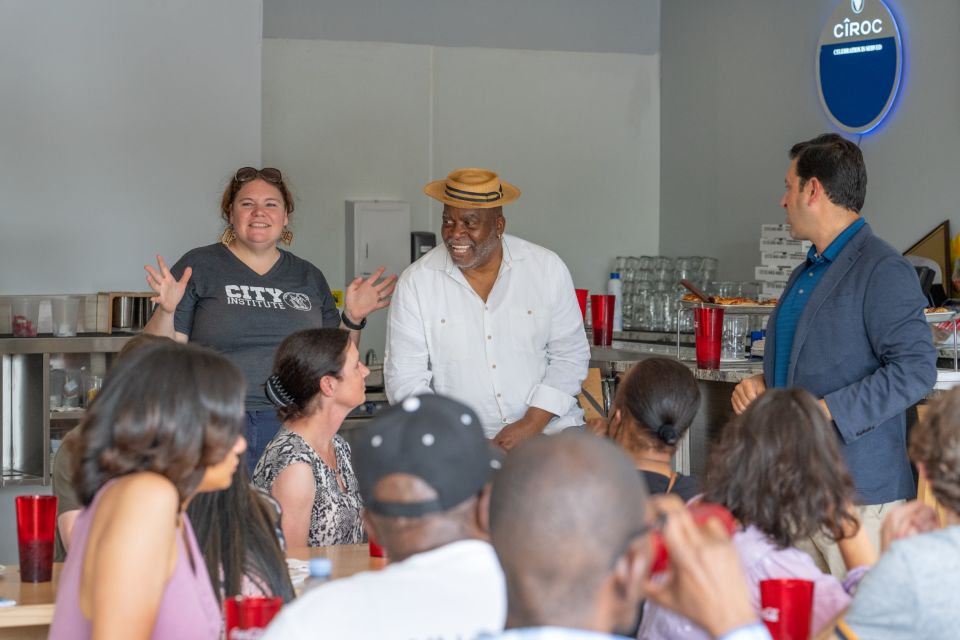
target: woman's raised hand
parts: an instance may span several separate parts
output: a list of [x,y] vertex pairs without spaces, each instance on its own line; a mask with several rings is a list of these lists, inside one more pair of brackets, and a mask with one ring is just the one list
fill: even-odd
[[397,276],[395,274],[388,277],[378,284],[377,280],[385,273],[385,267],[381,267],[369,278],[365,280],[361,277],[353,281],[348,287],[345,293],[344,308],[344,313],[348,315],[351,322],[358,323],[368,316],[373,311],[387,307],[390,303],[389,297],[395,289]]
[[159,272],[147,264],[144,269],[148,272],[147,281],[149,286],[157,295],[149,300],[169,314],[174,313],[185,292],[185,288],[192,274],[192,269],[187,266],[182,277],[179,281],[172,275],[161,256],[157,256]]

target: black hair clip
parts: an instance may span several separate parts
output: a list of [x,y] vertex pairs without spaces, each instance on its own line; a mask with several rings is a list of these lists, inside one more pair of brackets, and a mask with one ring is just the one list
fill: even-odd
[[290,395],[283,387],[278,376],[275,374],[268,377],[265,386],[265,393],[267,398],[275,405],[279,407],[287,407],[295,403]]

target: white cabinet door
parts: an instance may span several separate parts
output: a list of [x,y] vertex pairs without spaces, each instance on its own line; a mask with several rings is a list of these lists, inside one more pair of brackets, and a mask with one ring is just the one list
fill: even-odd
[[396,202],[367,202],[347,201],[347,212],[346,221],[348,262],[347,267],[347,284],[358,276],[369,277],[381,266],[387,267],[384,275],[399,274],[410,264],[410,211],[408,203]]

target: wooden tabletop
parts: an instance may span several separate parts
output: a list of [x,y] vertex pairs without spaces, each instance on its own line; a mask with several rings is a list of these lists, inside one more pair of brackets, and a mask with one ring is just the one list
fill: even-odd
[[[17,606],[7,607],[0,607],[0,628],[7,628],[49,625],[52,620],[58,582],[62,565],[55,562],[52,582],[34,584],[21,582],[18,566],[7,566],[6,571],[0,575],[0,598],[17,601]],[[368,545],[339,545],[327,547],[316,547],[293,549],[288,552],[287,557],[303,560],[308,560],[314,557],[326,557],[332,560],[332,580],[351,576],[362,571],[380,570],[388,564],[385,558],[370,558]],[[5,637],[2,631],[0,636]]]

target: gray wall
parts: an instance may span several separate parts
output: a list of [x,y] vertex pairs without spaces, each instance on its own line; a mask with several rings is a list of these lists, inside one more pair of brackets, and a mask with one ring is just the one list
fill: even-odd
[[240,165],[260,163],[261,0],[174,0],[150,4],[118,0],[6,0],[0,3],[0,209],[4,224],[0,234],[0,294],[82,293],[117,290],[147,290],[143,266],[161,252],[171,263],[188,249],[216,241],[219,236],[218,202],[223,183]]
[[[320,268],[333,289],[344,289],[344,200],[402,200],[410,203],[412,229],[439,232],[442,205],[421,193],[426,182],[442,179],[455,168],[477,166],[494,170],[524,193],[520,200],[506,207],[507,231],[556,251],[565,261],[577,286],[604,292],[613,255],[656,253],[658,244],[659,126],[659,58],[653,55],[483,49],[402,44],[271,38],[264,41],[263,72],[263,164],[280,167],[289,178],[298,202],[293,216],[295,237],[291,249]],[[361,354],[373,347],[382,357],[387,313],[372,314],[361,341]]]
[[[260,164],[261,0],[170,0],[154,4],[122,0],[3,0],[0,4],[0,203],[0,294],[84,293],[114,290],[147,290],[142,266],[161,252],[171,263],[190,248],[216,241],[219,235],[218,203],[222,181],[240,166]],[[25,493],[50,492],[48,487],[0,488],[0,564],[18,564],[14,496]]]
[[435,45],[440,46],[654,54],[659,53],[660,0],[298,0],[264,0],[264,37],[275,38],[339,40]]
[[[786,2],[670,0],[662,6],[661,107],[661,204],[660,249],[663,254],[706,254],[719,256],[723,279],[753,279],[753,267],[759,263],[758,236],[761,223],[784,221],[783,210],[779,207],[788,160],[786,154],[793,143],[833,130],[818,101],[815,79],[815,53],[818,37],[837,0]],[[896,15],[904,43],[903,81],[896,104],[881,126],[861,139],[870,182],[863,214],[876,233],[903,251],[946,218],[952,221],[954,234],[960,231],[956,197],[957,151],[960,147],[960,4],[953,0],[887,1]]]

